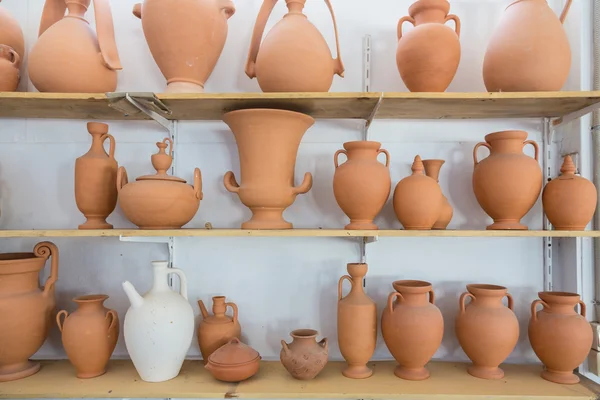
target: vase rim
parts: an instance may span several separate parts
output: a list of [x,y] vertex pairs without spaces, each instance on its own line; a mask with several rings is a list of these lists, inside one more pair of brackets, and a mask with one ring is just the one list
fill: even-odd
[[432,285],[430,282],[419,280],[397,280],[392,283],[393,288],[398,292],[415,293],[426,293],[432,290]]
[[351,141],[343,143],[344,150],[364,149],[368,149],[377,150],[381,148],[381,143],[376,141],[364,141],[360,140],[362,141]]
[[507,287],[491,284],[467,284],[466,287],[468,291],[474,294],[478,293],[479,294],[498,294],[499,291],[504,293],[508,291]]
[[109,296],[105,294],[89,294],[91,295],[86,295],[78,296],[72,299],[75,303],[87,303],[102,302],[109,298]]
[[526,131],[520,130],[506,130],[500,131],[490,133],[485,136],[485,141],[489,143],[496,140],[514,139],[518,139],[523,141],[527,139],[528,135]]
[[269,114],[277,114],[280,116],[296,117],[297,118],[304,119],[308,122],[314,123],[314,118],[309,115],[299,112],[281,109],[261,108],[248,108],[246,109],[242,109],[230,111],[223,114],[223,120],[228,119],[226,118],[240,115]]
[[291,337],[300,339],[304,339],[313,338],[317,336],[319,332],[313,329],[309,329],[305,328],[306,329],[299,329],[293,330],[290,334]]
[[543,291],[538,293],[538,297],[545,302],[557,303],[562,304],[575,304],[579,302],[580,298],[580,294],[569,292],[565,292]]
[[414,18],[416,14],[429,9],[435,8],[445,12],[445,14],[448,14],[450,10],[450,4],[448,0],[418,0],[409,7],[409,15]]

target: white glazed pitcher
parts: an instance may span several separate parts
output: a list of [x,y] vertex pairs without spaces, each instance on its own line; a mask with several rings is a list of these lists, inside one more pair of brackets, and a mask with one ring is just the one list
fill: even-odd
[[[130,301],[131,305],[126,314],[124,322],[124,336],[127,350],[134,365],[142,380],[149,382],[160,382],[172,379],[178,375],[193,338],[194,328],[194,315],[193,310],[187,299],[187,282],[182,270],[175,268],[168,268],[168,261],[154,261],[152,264],[154,272],[153,288],[142,297],[129,281],[125,281],[122,285]],[[177,274],[180,279],[180,294],[168,288],[168,274]]]

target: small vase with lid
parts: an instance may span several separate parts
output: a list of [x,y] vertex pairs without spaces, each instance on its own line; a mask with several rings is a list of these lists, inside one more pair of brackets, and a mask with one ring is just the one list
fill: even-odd
[[[227,343],[234,338],[240,338],[241,334],[241,328],[238,319],[238,309],[236,304],[232,302],[225,302],[225,296],[214,296],[212,310],[214,315],[210,315],[202,300],[198,300],[198,304],[202,315],[202,319],[198,327],[198,341],[204,363],[206,364],[211,354],[216,350]],[[233,311],[233,317],[226,315],[226,311],[229,306]]]

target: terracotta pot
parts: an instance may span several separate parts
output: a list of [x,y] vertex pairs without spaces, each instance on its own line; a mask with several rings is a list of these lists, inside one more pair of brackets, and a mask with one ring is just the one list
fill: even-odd
[[[368,268],[367,264],[361,263],[348,263],[347,268],[349,274],[341,277],[338,284],[338,299],[337,322],[338,342],[341,353],[349,366],[342,371],[343,376],[356,379],[368,378],[374,373],[367,365],[375,350],[377,338],[377,313],[376,304],[370,297],[365,294],[363,287],[363,279],[367,272]],[[342,286],[345,279],[351,283],[351,290],[346,296],[342,298]]]
[[561,89],[567,80],[571,65],[571,51],[566,33],[562,25],[573,0],[568,0],[560,17],[556,16],[545,0],[516,0],[508,6],[488,45],[483,64],[483,75],[486,88],[489,92],[556,91]]
[[215,379],[227,382],[239,382],[250,378],[258,372],[261,358],[258,352],[249,346],[241,342],[238,337],[230,339],[226,344],[220,347],[209,356],[208,361],[205,368],[209,370]]
[[76,369],[78,378],[91,378],[102,375],[106,372],[106,366],[115,348],[119,335],[119,319],[116,311],[104,307],[103,303],[110,296],[102,295],[89,295],[76,297],[72,300],[78,305],[78,309],[70,315],[64,310],[60,311],[56,317],[57,324],[62,334],[62,342],[68,357],[70,361]]
[[[398,43],[396,56],[397,66],[404,83],[411,92],[444,92],[452,81],[457,71],[461,57],[460,34],[460,19],[455,15],[449,14],[450,4],[447,0],[418,0],[409,7],[409,16],[402,17],[399,21],[397,30],[398,38]],[[403,35],[402,28],[403,22],[409,22],[416,27]],[[455,24],[455,30],[445,25],[449,20],[453,20]]]
[[25,52],[24,39],[23,32],[18,22],[7,10],[0,6],[0,44],[8,46],[14,49],[19,56],[20,60],[24,58]]
[[[241,328],[238,319],[238,309],[235,303],[225,303],[225,296],[213,296],[213,316],[209,314],[202,300],[197,301],[202,315],[202,319],[198,327],[198,342],[205,365],[208,360],[210,355],[216,350],[227,343],[234,338],[240,338],[241,334]],[[230,317],[225,314],[227,307],[231,307],[233,311],[233,317]]]
[[315,378],[327,364],[328,358],[328,340],[325,338],[318,342],[316,341],[317,331],[310,329],[299,329],[291,332],[293,342],[289,344],[282,340],[282,349],[280,353],[280,358],[281,362],[286,369],[295,379],[304,380],[309,380]]
[[176,93],[195,92],[203,92],[205,83],[211,74],[224,47],[228,31],[227,20],[236,12],[232,0],[145,0],[143,4],[136,4],[133,10],[133,14],[142,20],[143,31],[149,47],[154,59],[167,81],[166,92]]
[[[28,64],[29,76],[36,89],[41,92],[84,93],[102,93],[115,91],[117,86],[117,70],[122,69],[115,41],[114,32],[109,0],[93,0],[98,38],[84,17],[92,0],[46,0],[40,24],[39,37],[29,53]],[[64,16],[66,8],[69,14]]]
[[[545,367],[541,375],[546,380],[562,384],[576,384],[581,380],[572,371],[585,361],[592,345],[593,337],[593,331],[586,318],[586,307],[578,294],[565,292],[538,292],[540,299],[532,302],[531,309],[532,315],[529,324],[528,332],[530,342],[534,351]],[[579,303],[581,316],[576,313],[574,309]],[[536,308],[540,304],[544,307],[536,313]]]
[[[518,321],[513,311],[513,299],[505,287],[485,284],[470,284],[466,287],[468,291],[462,294],[459,301],[460,310],[455,321],[455,332],[461,347],[473,363],[468,369],[469,374],[476,377],[486,379],[501,379],[504,375],[503,369],[497,368],[512,352],[517,343],[519,335],[519,326]],[[508,307],[504,306],[502,302],[504,297],[508,297]],[[471,303],[464,305],[467,297],[471,298]]]
[[[78,208],[88,220],[83,224],[78,229],[112,229],[113,225],[106,222],[106,218],[114,211],[117,201],[117,194],[116,180],[118,164],[114,157],[115,147],[114,137],[108,133],[108,124],[89,122],[87,126],[88,131],[92,136],[92,144],[90,150],[82,156],[76,159],[75,166],[75,197]],[[103,144],[108,138],[110,142],[109,154],[104,149]]]
[[283,219],[283,211],[293,203],[297,195],[306,193],[312,188],[312,176],[308,171],[304,176],[303,182],[294,188],[294,171],[299,144],[306,130],[314,124],[314,119],[307,115],[290,111],[270,109],[247,109],[225,113],[223,119],[233,132],[238,148],[240,163],[241,185],[238,184],[232,171],[228,171],[224,177],[224,185],[228,191],[238,194],[242,203],[252,210],[252,218],[241,225],[242,229],[291,229],[293,225]]
[[[57,247],[52,242],[40,242],[35,247],[32,253],[8,253],[0,254],[0,327],[0,382],[20,379],[35,374],[40,368],[40,363],[27,360],[39,350],[47,337],[54,320],[55,306],[55,283],[58,277],[59,256]],[[43,286],[39,286],[39,273],[44,267],[47,260],[52,256],[50,275]]]
[[[382,143],[367,141],[344,142],[344,150],[338,150],[334,156],[335,171],[333,181],[334,195],[339,206],[350,219],[350,224],[346,225],[344,229],[378,229],[377,225],[373,223],[374,218],[379,214],[389,197],[391,184],[389,168],[390,157],[386,149],[380,149]],[[381,152],[387,156],[385,165],[378,162],[377,157]],[[344,164],[338,165],[338,157],[341,153],[347,156],[347,160]]]
[[[542,188],[542,172],[538,161],[539,149],[537,144],[532,140],[527,140],[527,133],[523,131],[502,131],[485,135],[485,142],[478,143],[473,150],[474,164],[473,181],[473,190],[478,202],[482,208],[495,222],[486,229],[494,230],[529,229],[519,222],[534,205]],[[490,151],[490,155],[481,161],[477,161],[477,149],[482,146],[487,147]],[[523,147],[528,144],[532,145],[536,151],[533,159],[523,153]]]
[[[202,189],[202,180],[200,170],[195,167],[194,174],[194,186],[187,185],[184,179],[168,175],[166,171],[171,167],[172,159],[172,140],[166,137],[162,142],[156,142],[159,152],[151,156],[152,164],[157,174],[138,177],[135,182],[129,183],[125,167],[118,167],[116,188],[117,186],[119,203],[127,218],[141,229],[179,229],[193,218],[198,209],[203,196]],[[170,144],[170,153],[166,153],[167,144]]]
[[[453,214],[453,209],[448,200],[442,193],[442,203],[437,221],[433,225],[432,229],[439,229],[441,230],[446,229],[452,218]],[[425,174],[435,180],[439,185],[439,173],[442,166],[445,162],[444,160],[436,159],[431,159],[427,160],[422,160],[425,170]]]
[[592,219],[596,209],[597,199],[597,193],[595,185],[590,181],[582,177],[575,175],[576,169],[572,161],[571,157],[567,155],[564,160],[561,170],[562,175],[546,184],[542,194],[543,208],[550,222],[555,230],[584,230],[586,226]]
[[417,280],[399,280],[392,283],[396,292],[392,292],[388,297],[387,305],[382,314],[381,327],[384,340],[388,349],[399,364],[394,371],[395,375],[405,380],[426,380],[430,375],[425,366],[433,356],[441,344],[443,336],[444,325],[442,313],[434,304],[435,298],[431,283]]
[[329,0],[325,0],[332,17],[336,43],[337,58],[332,59],[330,50],[325,40],[319,31],[307,18],[302,12],[306,0],[286,0],[288,11],[284,18],[275,25],[267,35],[261,45],[261,41],[266,24],[277,0],[264,0],[255,24],[245,71],[249,78],[257,78],[259,85],[263,92],[329,92],[335,73],[343,77],[344,67],[340,57],[339,43],[336,20]]
[[443,203],[443,195],[439,184],[433,179],[423,174],[424,167],[420,157],[417,154],[412,165],[412,175],[401,180],[396,186],[393,197],[394,210],[397,217],[400,222],[406,230],[427,230],[431,229],[440,216],[440,209]]
[[11,47],[7,45],[0,44],[0,92],[12,92],[17,90],[20,78],[20,73],[19,69],[21,64],[21,59],[17,52]]

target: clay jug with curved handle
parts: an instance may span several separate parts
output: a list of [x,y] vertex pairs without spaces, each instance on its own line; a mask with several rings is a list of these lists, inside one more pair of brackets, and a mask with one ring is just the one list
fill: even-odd
[[332,16],[336,42],[337,57],[334,59],[324,38],[318,30],[306,17],[302,12],[306,0],[286,0],[288,14],[272,28],[265,38],[261,47],[261,41],[265,27],[277,0],[264,0],[258,16],[254,29],[246,67],[246,74],[251,78],[256,77],[263,92],[329,92],[335,73],[343,78],[344,68],[340,54],[337,25],[332,6],[329,0],[324,0]]

